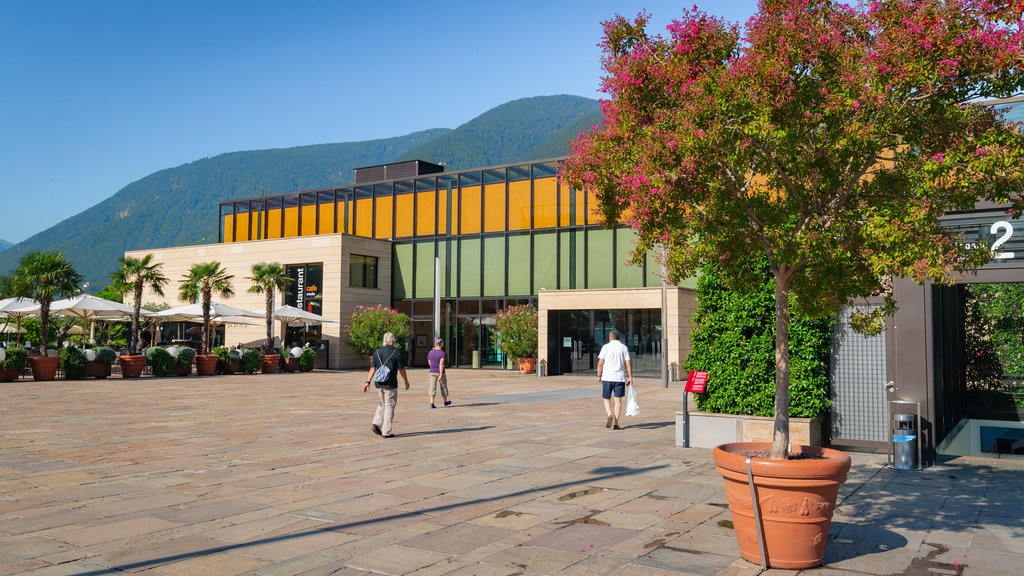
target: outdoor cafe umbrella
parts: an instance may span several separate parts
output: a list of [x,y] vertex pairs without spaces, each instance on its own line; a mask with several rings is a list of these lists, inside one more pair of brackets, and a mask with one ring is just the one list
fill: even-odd
[[[91,325],[97,321],[112,321],[121,320],[131,316],[134,312],[133,307],[122,303],[101,298],[88,294],[84,294],[70,298],[56,301],[51,304],[51,312],[56,315],[78,318]],[[148,311],[142,311],[143,315],[148,314]]]
[[[216,302],[210,302],[210,325],[227,324],[248,324],[251,318],[263,318],[264,314]],[[153,314],[149,317],[158,321],[174,321],[203,323],[202,303],[195,303],[167,309]],[[238,319],[234,323],[223,319]]]
[[286,327],[293,322],[312,323],[337,323],[338,321],[289,305],[282,305],[274,310],[274,318],[282,322],[282,327],[281,331],[282,337],[282,343],[286,332]]
[[23,318],[36,315],[39,309],[39,304],[35,299],[15,297],[0,300],[0,317],[14,318],[16,322],[17,343],[20,345],[20,334],[24,332],[21,328],[20,323]]

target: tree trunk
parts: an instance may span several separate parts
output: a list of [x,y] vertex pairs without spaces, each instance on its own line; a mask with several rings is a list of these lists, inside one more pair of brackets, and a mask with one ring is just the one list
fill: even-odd
[[789,344],[789,309],[790,275],[784,265],[774,272],[776,282],[775,305],[775,415],[771,459],[787,460],[790,439],[789,426],[789,363],[790,359]]

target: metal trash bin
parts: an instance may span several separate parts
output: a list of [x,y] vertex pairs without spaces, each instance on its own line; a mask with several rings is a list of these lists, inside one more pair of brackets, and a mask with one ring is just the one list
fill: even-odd
[[893,414],[892,437],[894,457],[894,468],[901,470],[913,470],[918,468],[917,456],[918,452],[918,432],[916,428],[916,417],[912,414]]

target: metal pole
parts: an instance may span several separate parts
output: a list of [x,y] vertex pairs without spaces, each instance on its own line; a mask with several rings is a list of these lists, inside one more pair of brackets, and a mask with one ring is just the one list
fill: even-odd
[[682,427],[683,425],[683,432],[682,447],[690,447],[690,432],[688,412],[688,395],[684,388],[683,403],[683,408],[682,412],[683,418]]
[[[433,338],[436,339],[440,337],[441,328],[440,293],[440,283],[441,279],[440,274],[440,258],[435,256],[435,283],[434,290],[435,294],[434,301],[434,325]],[[431,347],[433,347],[433,343],[431,343]]]
[[661,253],[662,258],[661,271],[661,278],[662,282],[661,289],[661,322],[662,326],[661,355],[662,373],[661,375],[663,388],[668,388],[669,384],[668,363],[668,336],[667,332],[668,328],[667,324],[668,316],[667,308],[668,300],[667,296],[666,269],[665,261],[666,253],[664,246],[662,246]]

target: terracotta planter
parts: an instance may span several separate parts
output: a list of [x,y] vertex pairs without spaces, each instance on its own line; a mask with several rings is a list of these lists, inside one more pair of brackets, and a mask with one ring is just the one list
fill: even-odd
[[519,372],[525,374],[529,374],[534,372],[537,359],[535,358],[520,358],[518,360]]
[[174,372],[176,376],[187,376],[191,374],[192,368],[191,364],[187,366],[176,363],[174,367]]
[[121,373],[123,378],[134,378],[141,377],[146,365],[146,357],[143,355],[122,355],[117,359],[121,368]]
[[262,363],[261,364],[261,369],[263,373],[276,373],[277,371],[280,358],[280,354],[266,354],[261,356]]
[[299,372],[301,368],[300,369],[299,359],[290,357],[285,360],[285,364],[284,368],[286,372]]
[[20,370],[16,368],[0,368],[0,381],[4,382],[8,382],[17,379],[20,375]]
[[59,357],[30,357],[28,360],[32,370],[34,380],[39,381],[51,381],[56,379],[56,374],[59,364]]
[[200,354],[195,356],[195,362],[197,375],[203,376],[208,375],[216,375],[216,370],[217,362],[219,358],[216,354]]
[[223,373],[227,375],[243,372],[243,367],[241,361],[237,360],[227,359],[224,364]]
[[111,375],[111,365],[105,362],[94,361],[87,362],[84,376],[100,379],[106,378]]
[[[756,457],[750,460],[766,546],[766,562],[770,568],[801,569],[819,566],[822,561],[839,487],[845,480],[851,464],[849,456],[840,451],[826,448],[791,445],[791,451],[807,455],[804,459],[778,460]],[[723,477],[740,553],[749,562],[761,564],[760,545],[746,468],[747,453],[770,450],[771,443],[750,442],[725,444],[714,448],[713,457],[718,471]]]

